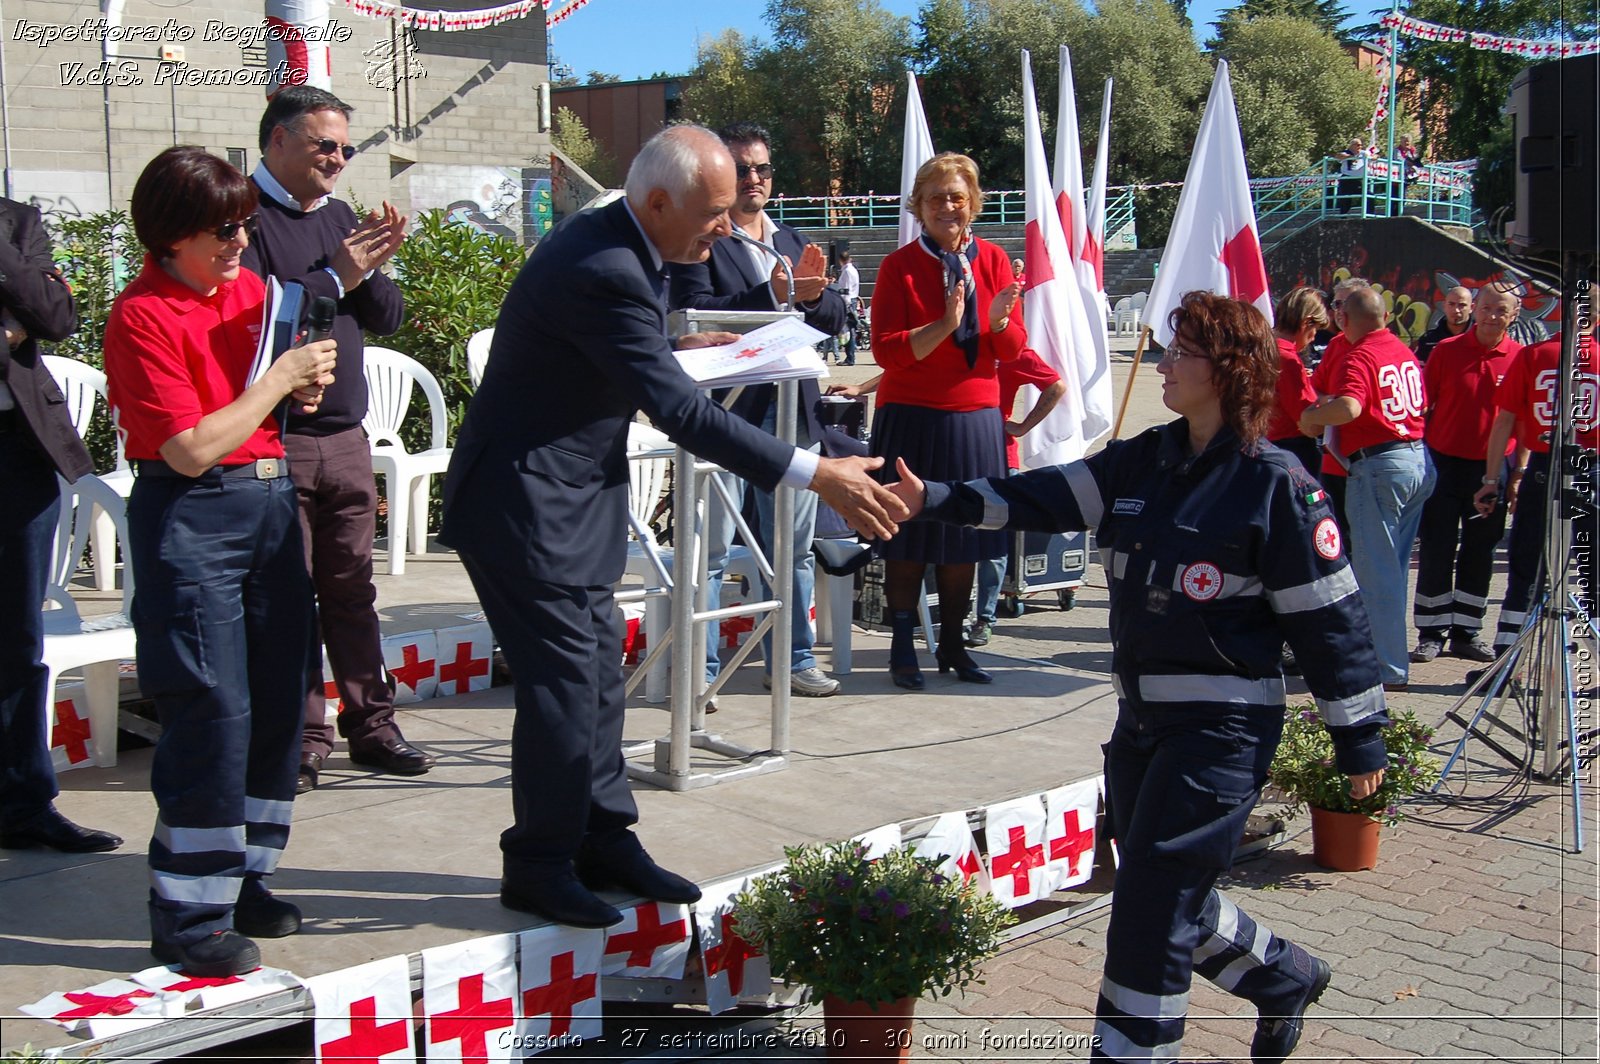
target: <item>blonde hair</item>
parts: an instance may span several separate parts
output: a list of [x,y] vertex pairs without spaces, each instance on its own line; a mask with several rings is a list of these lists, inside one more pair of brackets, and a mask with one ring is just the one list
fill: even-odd
[[1302,286],[1293,289],[1280,300],[1275,309],[1274,319],[1276,328],[1290,337],[1299,332],[1306,323],[1312,323],[1319,329],[1328,329],[1332,323],[1321,292],[1314,288]]
[[951,176],[959,177],[967,187],[971,210],[970,219],[975,222],[982,210],[984,195],[979,183],[979,172],[976,163],[968,156],[953,152],[942,152],[925,162],[918,170],[914,180],[912,192],[905,205],[907,212],[919,217],[925,191],[929,185]]

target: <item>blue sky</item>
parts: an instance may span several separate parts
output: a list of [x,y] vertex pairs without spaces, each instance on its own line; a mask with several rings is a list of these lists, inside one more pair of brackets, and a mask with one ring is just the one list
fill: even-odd
[[[647,77],[656,72],[685,73],[693,67],[698,38],[733,27],[748,35],[769,36],[762,16],[767,5],[761,0],[590,0],[589,4],[550,31],[553,57],[571,66],[578,78],[585,78],[591,69],[618,75],[627,80]],[[1193,0],[1189,10],[1202,40],[1209,36],[1217,11],[1234,4]],[[1346,6],[1364,22],[1373,20],[1366,12],[1388,10],[1391,5],[1381,0],[1346,0]],[[917,0],[882,0],[883,5],[894,13],[913,17],[920,5]],[[557,11],[566,4],[558,0],[551,6]]]

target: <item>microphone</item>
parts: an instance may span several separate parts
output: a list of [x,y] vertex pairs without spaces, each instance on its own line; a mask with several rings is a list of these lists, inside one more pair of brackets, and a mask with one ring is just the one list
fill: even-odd
[[760,249],[773,258],[782,265],[787,282],[787,299],[783,310],[793,310],[795,306],[795,290],[793,270],[786,258],[772,246],[744,232],[736,227],[731,227],[729,235],[735,239]]
[[338,305],[334,299],[324,296],[313,301],[306,318],[306,329],[301,344],[308,344],[331,338]]

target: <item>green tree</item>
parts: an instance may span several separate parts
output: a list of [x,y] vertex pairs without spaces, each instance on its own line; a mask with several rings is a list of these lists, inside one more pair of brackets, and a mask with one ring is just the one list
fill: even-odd
[[685,80],[680,100],[684,117],[714,129],[739,121],[771,122],[777,112],[779,97],[757,64],[766,47],[760,40],[746,37],[736,30],[728,29],[717,36],[701,38],[695,67]]
[[1339,0],[1242,0],[1242,2],[1221,12],[1218,21],[1212,24],[1217,33],[1217,38],[1207,44],[1213,51],[1229,43],[1229,39],[1236,27],[1261,18],[1287,16],[1309,21],[1325,32],[1337,38],[1341,44],[1351,43],[1367,35],[1354,28],[1347,30],[1342,27],[1352,17],[1349,9]]
[[615,187],[618,182],[618,167],[616,159],[604,150],[603,146],[593,138],[579,116],[570,108],[562,107],[557,109],[553,122],[552,141],[554,146],[597,181],[607,187]]

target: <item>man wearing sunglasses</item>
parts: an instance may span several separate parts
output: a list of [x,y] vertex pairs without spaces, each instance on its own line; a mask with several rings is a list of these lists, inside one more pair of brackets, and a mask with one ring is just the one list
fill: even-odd
[[[316,591],[322,636],[343,708],[337,722],[355,764],[402,776],[429,772],[435,759],[405,741],[393,718],[393,697],[384,672],[371,571],[377,500],[369,445],[360,424],[369,404],[363,368],[364,330],[382,337],[400,326],[404,307],[398,287],[380,271],[402,244],[406,219],[387,203],[359,220],[349,205],[332,197],[338,178],[356,153],[349,136],[350,107],[329,92],[308,86],[285,87],[269,102],[260,124],[261,162],[252,176],[260,191],[259,228],[244,253],[244,265],[262,276],[304,284],[310,301],[325,296],[338,301],[333,336],[340,349],[334,377],[314,415],[290,412],[283,440],[300,501],[303,538]],[[333,723],[327,719],[324,680],[317,655],[312,656],[298,792],[313,790],[333,744]]]

